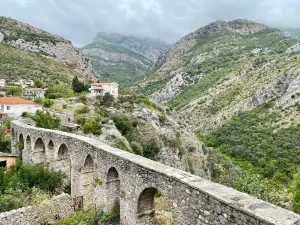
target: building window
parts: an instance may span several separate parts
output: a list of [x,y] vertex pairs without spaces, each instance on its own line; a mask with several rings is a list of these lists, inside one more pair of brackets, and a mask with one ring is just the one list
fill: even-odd
[[11,107],[9,106],[7,106],[7,110],[10,110]]

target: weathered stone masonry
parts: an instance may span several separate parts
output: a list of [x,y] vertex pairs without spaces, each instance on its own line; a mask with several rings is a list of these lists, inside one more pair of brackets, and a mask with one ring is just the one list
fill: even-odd
[[221,224],[232,225],[300,225],[300,216],[284,209],[275,206],[245,194],[182,171],[133,154],[111,147],[93,139],[63,132],[32,127],[19,121],[12,121],[12,146],[14,154],[19,151],[13,146],[20,141],[25,143],[22,153],[24,162],[31,163],[42,163],[49,168],[65,171],[71,182],[71,194],[75,201],[80,203],[82,198],[84,206],[90,204],[104,205],[109,208],[116,203],[120,203],[121,225],[130,225],[153,224],[154,211],[153,206],[154,194],[158,189],[168,201],[175,225],[190,224],[202,224],[217,225]]

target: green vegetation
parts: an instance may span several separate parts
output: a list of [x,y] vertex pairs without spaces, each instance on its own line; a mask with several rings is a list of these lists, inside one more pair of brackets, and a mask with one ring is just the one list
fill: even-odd
[[50,99],[65,98],[69,98],[74,96],[74,93],[73,89],[70,88],[69,85],[65,84],[59,84],[51,86],[46,90],[45,95],[46,97]]
[[11,150],[10,142],[10,138],[6,132],[6,129],[10,129],[10,121],[9,119],[5,119],[2,126],[0,128],[0,152],[2,152],[9,153]]
[[84,124],[83,131],[85,134],[89,134],[91,133],[95,135],[100,135],[101,133],[101,125],[99,124],[100,123],[94,120],[90,120],[92,121],[89,121],[85,123]]
[[114,122],[117,128],[120,132],[124,136],[132,134],[134,127],[134,123],[129,117],[119,114],[115,114],[117,115],[113,115],[111,118]]
[[34,81],[34,87],[38,88],[42,88],[44,84],[40,81],[41,80],[36,79]]
[[23,93],[22,88],[19,86],[11,86],[13,87],[9,87],[6,92],[6,96],[14,96],[21,97]]
[[111,212],[105,213],[104,213],[103,209],[99,209],[97,208],[91,207],[85,210],[83,210],[76,212],[74,216],[70,218],[66,219],[63,220],[59,222],[59,225],[91,225],[89,224],[106,225],[117,224],[120,220],[120,209],[119,205],[116,205]]
[[84,82],[79,81],[78,77],[76,75],[73,79],[72,83],[72,87],[75,93],[87,92],[88,90],[88,86],[83,83]]
[[46,199],[50,198],[51,195],[61,193],[63,190],[63,180],[64,176],[60,173],[46,170],[41,166],[24,165],[20,161],[17,164],[8,168],[0,168],[0,212],[10,211],[10,210],[33,204],[36,204]]
[[300,132],[300,125],[296,125],[285,129],[274,125],[281,115],[272,111],[273,103],[272,101],[252,110],[241,113],[230,120],[216,131],[204,137],[199,136],[207,146],[215,148],[210,157],[211,165],[214,179],[220,182],[233,187],[241,191],[245,192],[276,204],[282,204],[283,199],[288,196],[287,189],[292,185],[291,191],[294,192],[293,197],[296,203],[299,202],[297,190],[294,188],[299,179],[296,174],[300,165],[299,157],[300,151],[300,142],[299,138]]
[[49,129],[60,129],[60,119],[56,117],[54,117],[48,112],[44,112],[40,110],[37,110],[36,115],[31,115],[25,112],[23,112],[22,117],[27,117],[33,119],[35,122],[36,120],[36,126],[39,127]]
[[42,55],[42,54],[19,49],[4,44],[0,44],[0,73],[2,77],[11,80],[18,80],[22,78],[30,79],[37,79],[42,81],[48,84],[55,84],[57,81],[66,83],[70,83],[74,76],[81,76],[70,67],[61,63],[57,62]]

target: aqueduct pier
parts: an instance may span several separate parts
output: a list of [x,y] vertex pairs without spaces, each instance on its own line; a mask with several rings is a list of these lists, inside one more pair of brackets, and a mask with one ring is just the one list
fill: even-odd
[[112,207],[117,201],[120,206],[121,225],[147,225],[154,224],[154,195],[158,189],[167,200],[175,225],[192,225],[197,224],[220,225],[300,225],[300,215],[291,212],[230,188],[188,173],[112,147],[93,139],[60,131],[43,129],[28,125],[21,121],[12,121],[11,125],[12,151],[18,154],[17,143],[23,144],[22,158],[25,163],[40,164],[52,169],[66,173],[71,182],[71,194],[77,206],[92,204],[103,205],[107,208]]

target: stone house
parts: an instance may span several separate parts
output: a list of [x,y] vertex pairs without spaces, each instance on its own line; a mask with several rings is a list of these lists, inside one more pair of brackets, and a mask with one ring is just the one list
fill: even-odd
[[31,87],[35,86],[34,85],[34,81],[30,79],[26,80],[27,79],[20,79],[19,83],[22,88]]
[[15,164],[16,164],[17,158],[18,160],[18,155],[8,153],[4,153],[0,152],[0,167],[9,167]]
[[41,88],[26,88],[23,92],[23,96],[34,99],[39,98],[43,99],[45,96],[45,90]]
[[21,116],[23,112],[28,112],[26,113],[32,114],[36,113],[37,110],[42,110],[42,106],[34,102],[17,97],[1,97],[0,100],[0,112],[6,114],[10,117],[17,117]]
[[102,96],[106,93],[109,93],[116,98],[118,97],[118,91],[119,85],[117,83],[113,82],[97,82],[99,83],[94,83],[90,84],[90,86],[89,91],[91,96]]

